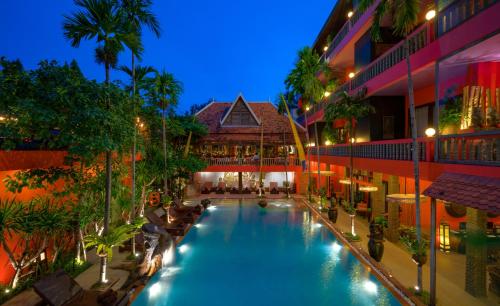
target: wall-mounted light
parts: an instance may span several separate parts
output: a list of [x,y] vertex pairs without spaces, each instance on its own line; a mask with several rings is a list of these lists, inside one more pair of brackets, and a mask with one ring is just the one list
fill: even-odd
[[310,109],[309,105],[308,107],[307,105],[305,108],[306,111],[309,111]]
[[432,128],[427,128],[425,131],[425,135],[428,137],[432,137],[436,134],[436,130],[435,129],[431,127]]
[[330,146],[332,144],[330,140],[326,140],[325,143],[326,146]]
[[354,138],[352,138],[350,139],[351,143],[355,143],[356,141],[356,139]]
[[324,46],[323,51],[327,52],[326,51],[328,50],[328,46]]
[[378,191],[378,187],[374,186],[360,186],[359,189],[359,191],[369,192],[373,192]]
[[350,72],[348,75],[348,76],[350,79],[354,78],[355,74],[354,72]]
[[340,184],[349,185],[351,184],[351,181],[348,179],[340,179],[339,182]]
[[350,11],[347,13],[347,17],[350,18],[352,17],[354,13],[352,12],[354,11]]
[[315,147],[315,143],[313,142],[312,142],[307,145],[310,147]]
[[439,226],[439,236],[440,240],[439,245],[440,250],[446,253],[450,253],[450,225],[445,221],[441,221],[440,225]]
[[426,14],[425,16],[426,20],[430,21],[431,20],[436,16],[436,11],[432,9],[433,10],[429,10]]
[[331,92],[327,91],[325,91],[324,96],[325,97],[329,97],[331,94]]

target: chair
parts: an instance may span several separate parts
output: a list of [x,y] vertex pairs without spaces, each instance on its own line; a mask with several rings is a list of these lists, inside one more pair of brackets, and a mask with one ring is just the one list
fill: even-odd
[[42,298],[44,302],[52,306],[74,305],[78,306],[83,305],[109,305],[120,306],[127,305],[134,290],[132,290],[125,294],[122,294],[119,298],[118,293],[110,289],[103,292],[92,290],[85,291],[78,283],[61,269],[35,282],[33,286],[35,292]]
[[278,194],[279,192],[278,187],[278,183],[276,182],[270,182],[269,189],[270,193],[273,194]]
[[184,236],[187,230],[187,225],[183,223],[179,222],[175,223],[168,223],[165,221],[153,211],[148,211],[145,215],[149,222],[150,222],[158,226],[163,228],[170,234],[174,236]]
[[361,202],[357,204],[356,209],[357,214],[362,214],[366,217],[368,213],[368,207],[367,203],[363,202]]

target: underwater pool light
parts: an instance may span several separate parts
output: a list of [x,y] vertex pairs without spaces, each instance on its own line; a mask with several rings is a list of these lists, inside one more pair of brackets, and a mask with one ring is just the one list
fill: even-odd
[[187,252],[188,248],[189,249],[188,245],[184,244],[185,245],[181,245],[179,248],[179,252],[182,254],[186,252]]
[[377,285],[373,282],[369,280],[365,280],[363,284],[364,289],[369,293],[376,293],[377,291]]
[[335,242],[332,245],[332,250],[336,253],[340,251],[342,247],[339,243]]
[[161,291],[161,287],[159,283],[156,283],[152,285],[149,290],[150,296],[154,296],[158,295]]
[[216,207],[214,206],[210,206],[206,209],[211,211],[216,210]]

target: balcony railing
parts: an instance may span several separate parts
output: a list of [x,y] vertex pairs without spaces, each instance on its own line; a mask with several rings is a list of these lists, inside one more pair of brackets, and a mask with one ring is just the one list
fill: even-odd
[[[260,161],[252,158],[247,158],[225,157],[221,157],[217,158],[204,158],[205,162],[207,162],[208,166],[260,166]],[[286,161],[287,166],[300,166],[300,161],[294,157],[291,157],[287,159],[278,157],[280,158],[263,158],[263,166],[284,166]]]
[[438,14],[438,37],[448,32],[467,20],[480,12],[485,9],[498,2],[498,0],[484,0],[480,1],[476,0],[462,0],[458,1],[454,1],[450,4],[441,10]]
[[493,131],[485,131],[474,133],[450,135],[445,135],[440,137],[439,146],[439,161],[447,163],[474,164],[500,166],[500,130]]
[[[400,160],[407,161],[412,160],[412,139],[400,139],[402,140],[378,141],[353,144],[353,157],[358,158],[382,159],[391,160]],[[340,144],[342,145],[326,146],[320,146],[319,151],[320,155],[327,156],[350,157],[350,148],[348,144]],[[419,153],[418,151],[419,160],[424,161],[432,161],[433,156],[432,149],[433,140],[422,138],[418,140]],[[312,147],[311,149],[312,155],[317,154],[316,148]]]
[[[371,13],[371,9],[367,9],[365,12],[359,11],[361,10],[356,10],[350,18],[346,21],[342,27],[337,33],[333,39],[327,50],[322,54],[322,60],[327,60],[331,56],[333,52],[341,43],[351,30],[357,23],[363,14],[367,13]],[[371,6],[373,7],[377,6],[379,1],[375,1],[375,3]]]

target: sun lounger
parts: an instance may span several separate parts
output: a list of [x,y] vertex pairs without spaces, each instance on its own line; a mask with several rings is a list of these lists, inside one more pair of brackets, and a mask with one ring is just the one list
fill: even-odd
[[149,222],[150,222],[165,229],[168,233],[174,236],[184,236],[187,230],[187,225],[181,222],[173,223],[168,223],[159,216],[152,211],[148,211],[145,215]]
[[52,306],[75,305],[77,306],[82,305],[127,305],[129,301],[132,291],[131,291],[126,294],[121,294],[121,296],[116,292],[110,289],[106,291],[102,292],[91,290],[86,291],[72,278],[61,269],[47,276],[34,283],[33,287],[35,292],[42,298],[44,302]]
[[190,212],[199,215],[201,215],[203,208],[201,205],[191,206],[184,205],[180,199],[175,199],[173,202],[173,206],[176,211],[179,212],[183,213],[186,212]]

